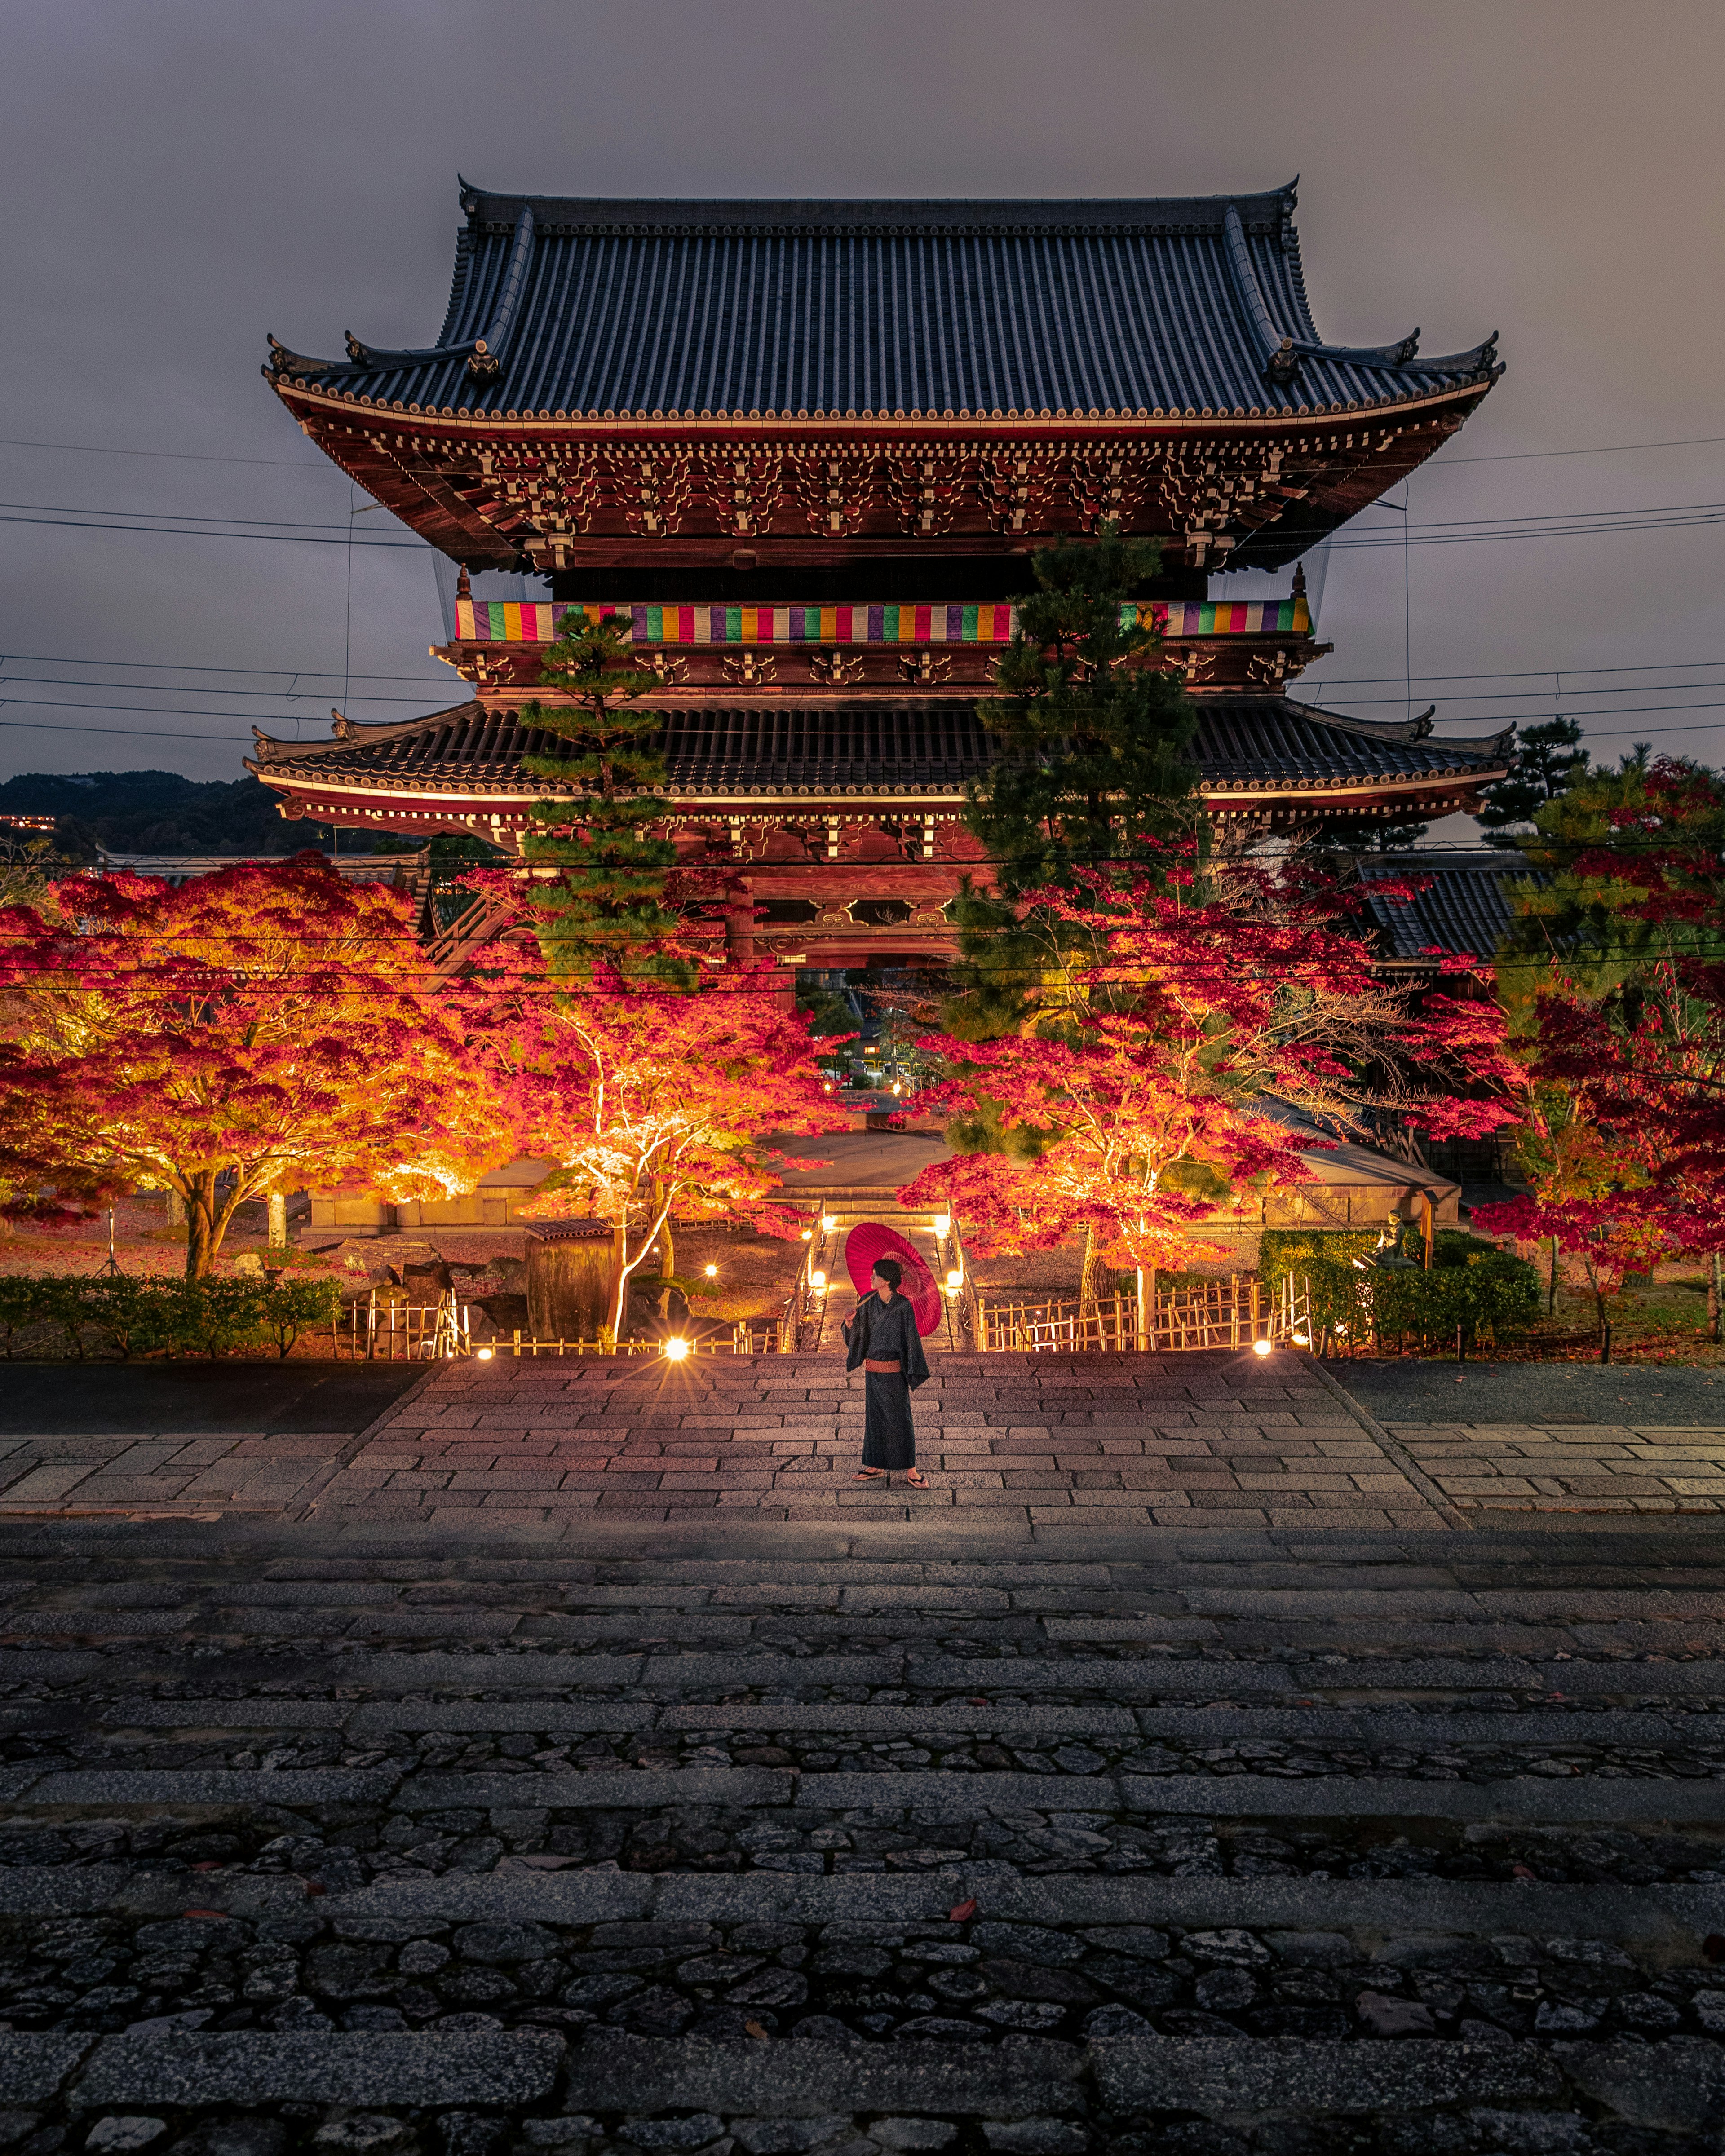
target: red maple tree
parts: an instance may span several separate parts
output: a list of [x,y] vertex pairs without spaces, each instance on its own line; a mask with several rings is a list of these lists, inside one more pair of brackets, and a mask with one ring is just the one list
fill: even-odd
[[1547,1240],[1581,1261],[1603,1329],[1606,1301],[1629,1271],[1648,1271],[1662,1259],[1702,1252],[1715,1258],[1711,1316],[1718,1325],[1718,1253],[1725,1242],[1725,880],[1719,866],[1725,835],[1725,788],[1717,775],[1681,759],[1634,757],[1616,771],[1592,773],[1540,812],[1522,850],[1538,879],[1521,888],[1509,1006],[1522,1127],[1517,1150],[1527,1195],[1476,1213],[1490,1231]]
[[[1204,1218],[1310,1175],[1298,1155],[1358,1128],[1363,1111],[1393,1093],[1405,1106],[1420,1097],[1384,1064],[1414,1027],[1402,999],[1378,983],[1368,945],[1349,929],[1337,898],[1291,865],[1274,868],[1240,862],[1199,869],[1187,849],[1162,884],[1142,878],[1126,886],[1087,874],[1074,887],[1030,893],[1019,933],[1041,939],[1040,965],[1024,968],[1021,1020],[1010,1037],[978,1042],[939,1035],[922,1043],[946,1060],[952,1135],[975,1149],[928,1168],[898,1194],[902,1203],[961,1212],[973,1249],[983,1256],[1055,1246],[1081,1229],[1086,1237],[1084,1298],[1095,1298],[1105,1265],[1152,1270],[1224,1254],[1193,1232]],[[1422,1027],[1428,1065],[1449,1033],[1466,1033],[1462,1022],[1432,1017]]]
[[429,973],[407,896],[379,885],[347,883],[316,854],[275,863],[240,865],[175,887],[155,878],[80,876],[59,882],[44,906],[15,905],[0,915],[0,1166],[8,1217],[68,1225],[137,1183],[177,1192],[186,1205],[187,1276],[208,1273],[239,1205],[257,1195],[357,1179],[397,1198],[444,1196],[464,1189],[507,1152],[507,1122],[468,1037],[460,988]]

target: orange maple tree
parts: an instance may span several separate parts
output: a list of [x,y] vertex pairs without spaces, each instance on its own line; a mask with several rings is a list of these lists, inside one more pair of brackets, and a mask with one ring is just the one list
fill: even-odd
[[413,931],[412,902],[382,885],[347,883],[316,854],[278,863],[244,864],[173,887],[157,879],[80,876],[57,884],[43,906],[16,905],[0,913],[0,1170],[7,1216],[69,1225],[137,1183],[177,1192],[187,1209],[187,1276],[209,1272],[239,1205],[257,1195],[357,1179],[395,1198],[439,1197],[465,1189],[508,1151],[508,1120],[469,1037],[461,988],[432,976]]
[[658,1245],[670,1275],[671,1220],[742,1217],[773,1233],[796,1235],[798,1219],[781,1201],[781,1170],[790,1163],[776,1138],[843,1127],[847,1119],[826,1088],[808,1016],[795,1008],[783,971],[772,966],[696,963],[686,988],[657,977],[628,980],[613,959],[600,959],[579,983],[559,983],[521,950],[496,946],[490,986],[500,1009],[514,1009],[513,1024],[493,1025],[489,1045],[508,1090],[520,1151],[557,1164],[521,1212],[530,1218],[585,1217],[609,1221],[617,1237],[618,1267],[610,1329],[622,1335],[631,1279]]

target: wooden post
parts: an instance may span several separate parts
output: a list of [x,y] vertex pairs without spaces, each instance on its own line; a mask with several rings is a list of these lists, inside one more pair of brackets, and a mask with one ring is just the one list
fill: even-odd
[[274,1190],[267,1195],[268,1222],[266,1238],[267,1245],[272,1248],[285,1248],[288,1240],[286,1226],[285,1194]]
[[614,1233],[608,1224],[595,1220],[534,1222],[526,1229],[527,1296],[531,1330],[536,1340],[558,1341],[594,1339],[609,1322],[617,1286],[617,1258]]

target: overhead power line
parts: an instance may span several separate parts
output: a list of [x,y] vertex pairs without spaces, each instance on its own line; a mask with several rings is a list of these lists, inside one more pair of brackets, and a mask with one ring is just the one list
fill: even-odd
[[28,525],[59,529],[90,529],[153,536],[203,537],[240,541],[353,547],[357,550],[406,549],[423,552],[431,552],[429,543],[418,539],[364,539],[257,531],[227,531],[104,521],[99,519],[18,515],[0,511],[0,524],[18,526]]
[[[285,675],[292,679],[334,679],[341,675],[342,669],[280,666],[269,668],[184,664],[180,662],[110,660],[86,654],[39,654],[9,653],[0,655],[0,664],[13,663],[62,665],[90,665],[130,670],[175,671]],[[386,674],[353,674],[349,678],[354,680],[416,681],[421,677]],[[444,685],[443,681],[436,681],[432,685]]]

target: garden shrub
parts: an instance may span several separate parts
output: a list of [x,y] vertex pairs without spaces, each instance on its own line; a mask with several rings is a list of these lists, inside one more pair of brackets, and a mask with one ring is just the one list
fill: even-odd
[[19,1351],[19,1334],[33,1334],[23,1350],[34,1358],[85,1359],[90,1346],[118,1359],[194,1355],[218,1358],[272,1343],[285,1358],[305,1328],[333,1322],[339,1312],[339,1286],[333,1279],[270,1282],[242,1278],[165,1281],[110,1275],[0,1276],[0,1333],[8,1360]]
[[1310,1282],[1312,1322],[1318,1341],[1355,1348],[1373,1338],[1382,1351],[1402,1353],[1411,1342],[1430,1347],[1454,1347],[1459,1335],[1466,1350],[1528,1329],[1540,1316],[1541,1294],[1538,1274],[1531,1263],[1464,1231],[1442,1229],[1435,1238],[1432,1269],[1385,1270],[1356,1264],[1378,1246],[1375,1234],[1266,1232],[1260,1247],[1260,1267],[1273,1284],[1291,1275],[1298,1285]]

